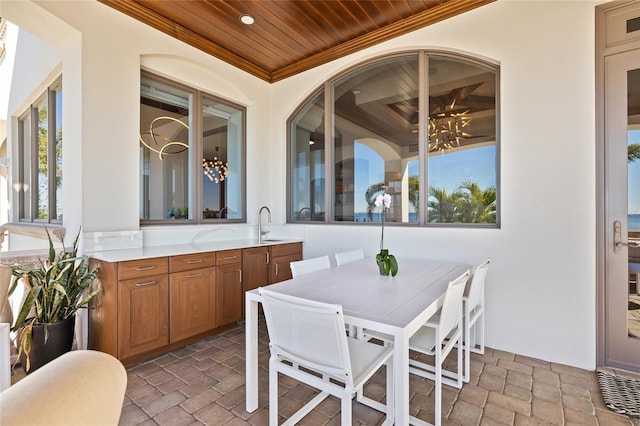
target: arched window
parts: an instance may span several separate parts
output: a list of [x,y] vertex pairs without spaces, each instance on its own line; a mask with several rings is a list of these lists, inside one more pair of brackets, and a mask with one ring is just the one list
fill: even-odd
[[474,224],[497,227],[499,223],[498,196],[498,106],[499,70],[497,65],[463,55],[439,51],[412,51],[379,58],[351,69],[329,80],[301,105],[288,121],[288,201],[288,222],[375,222],[381,220],[379,209],[372,204],[378,194],[385,192],[392,196],[391,208],[386,214],[386,221],[409,224]]

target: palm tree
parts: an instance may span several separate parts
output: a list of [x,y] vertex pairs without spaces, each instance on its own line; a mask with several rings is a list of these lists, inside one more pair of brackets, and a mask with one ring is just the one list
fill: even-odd
[[630,163],[635,162],[635,161],[640,159],[640,144],[632,144],[628,145],[628,163]]
[[374,184],[369,186],[365,193],[365,199],[367,203],[367,215],[370,221],[373,221],[373,212],[375,208],[375,202],[376,196],[380,193],[384,193],[387,186],[382,182]]
[[408,181],[408,198],[416,213],[416,217],[419,217],[419,180],[418,176],[409,176]]
[[457,199],[459,203],[458,208],[460,212],[460,221],[464,223],[496,223],[496,188],[491,186],[484,190],[481,189],[477,183],[469,181],[463,181],[455,192],[461,196]]
[[496,189],[492,186],[482,190],[477,183],[468,181],[463,181],[453,193],[449,194],[444,188],[429,187],[428,215],[430,223],[452,223],[456,222],[465,223],[496,223]]
[[458,203],[457,199],[460,195],[455,193],[450,194],[443,188],[429,187],[429,200],[427,204],[427,214],[431,223],[446,223],[459,222],[458,218],[459,214],[456,207]]

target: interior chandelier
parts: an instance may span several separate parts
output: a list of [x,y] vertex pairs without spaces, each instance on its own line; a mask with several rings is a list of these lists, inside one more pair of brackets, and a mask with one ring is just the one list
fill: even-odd
[[[178,119],[167,116],[160,116],[151,121],[148,132],[141,133],[139,137],[141,144],[151,151],[157,153],[160,159],[163,160],[165,155],[176,155],[185,151],[190,147],[186,143],[172,140],[155,132],[154,127],[160,122],[173,122],[183,127],[188,130],[188,125]],[[228,170],[228,164],[214,156],[212,160],[202,159],[203,174],[212,182],[219,183],[225,180]],[[144,137],[148,137],[150,141],[146,142]]]
[[211,181],[217,183],[224,181],[227,175],[228,169],[227,163],[226,163],[214,156],[212,160],[208,160],[205,158],[203,158],[203,171],[205,176]]
[[[158,154],[160,159],[163,160],[163,155],[173,155],[181,153],[188,149],[189,147],[186,143],[172,140],[164,136],[155,133],[154,128],[158,122],[164,121],[173,122],[183,127],[188,130],[189,129],[188,125],[175,118],[167,116],[160,116],[151,121],[148,132],[141,133],[138,140],[148,149]],[[143,136],[149,135],[150,140],[148,144],[143,137]]]
[[430,152],[451,150],[459,147],[461,139],[473,136],[463,130],[470,124],[471,118],[468,110],[461,112],[454,112],[455,100],[447,107],[445,107],[445,111],[438,113],[429,117],[429,134],[428,151]]

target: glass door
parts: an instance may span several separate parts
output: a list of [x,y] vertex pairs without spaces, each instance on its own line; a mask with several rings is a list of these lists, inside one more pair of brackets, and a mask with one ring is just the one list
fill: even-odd
[[606,217],[607,237],[605,297],[606,301],[605,350],[606,364],[640,372],[640,164],[640,51],[630,51],[605,57],[605,155]]

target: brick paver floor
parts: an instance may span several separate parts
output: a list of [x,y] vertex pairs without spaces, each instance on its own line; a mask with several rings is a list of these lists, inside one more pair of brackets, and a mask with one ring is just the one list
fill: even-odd
[[[245,389],[244,326],[239,326],[226,332],[205,339],[145,363],[134,366],[128,370],[128,384],[120,425],[198,425],[268,425],[268,339],[265,326],[261,320],[259,341],[260,361],[259,384],[259,409],[252,413],[245,412]],[[459,390],[443,386],[443,425],[640,425],[640,421],[617,414],[606,408],[594,372],[487,348],[484,355],[471,355],[471,381]],[[410,385],[410,414],[433,423],[433,382],[412,375]],[[280,380],[280,415],[282,421],[317,393],[313,389],[281,375]],[[308,415],[300,425],[340,425],[339,399],[330,397]],[[353,413],[354,425],[379,425],[383,419],[382,414],[354,401]],[[381,370],[372,380],[364,392],[375,399],[384,401],[384,374]]]

